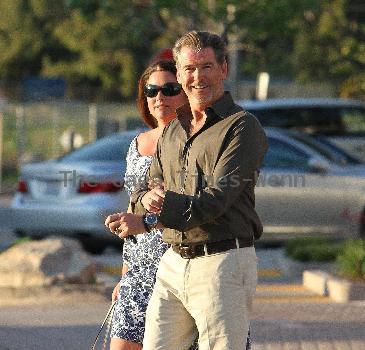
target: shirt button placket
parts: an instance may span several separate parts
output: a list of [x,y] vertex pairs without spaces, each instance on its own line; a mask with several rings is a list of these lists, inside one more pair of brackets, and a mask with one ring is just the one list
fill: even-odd
[[192,144],[186,144],[184,148],[186,149],[186,153],[185,151],[184,154],[183,161],[184,163],[182,167],[182,171],[184,174],[184,180],[181,188],[180,189],[180,193],[183,194],[185,193],[185,187],[187,175],[188,160],[189,152],[191,145]]

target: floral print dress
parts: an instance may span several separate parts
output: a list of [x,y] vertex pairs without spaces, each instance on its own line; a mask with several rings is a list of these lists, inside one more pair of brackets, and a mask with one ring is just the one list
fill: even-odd
[[[154,230],[149,233],[140,234],[136,236],[137,244],[130,239],[125,239],[123,249],[123,261],[128,267],[128,272],[123,275],[121,279],[121,286],[116,305],[114,310],[112,324],[111,337],[120,338],[142,344],[145,327],[145,317],[147,305],[152,293],[156,274],[159,263],[162,256],[168,248],[168,244],[164,243],[161,238],[162,231],[158,230]],[[152,161],[153,156],[143,156],[138,152],[137,145],[137,136],[132,141],[127,156],[127,167],[125,175],[125,187],[130,195],[137,185],[145,182],[146,174]]]

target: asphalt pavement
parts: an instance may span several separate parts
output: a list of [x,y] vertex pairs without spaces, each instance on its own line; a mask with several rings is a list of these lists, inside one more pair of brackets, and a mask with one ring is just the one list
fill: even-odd
[[[257,249],[259,260],[259,283],[253,308],[251,327],[255,350],[365,350],[365,302],[352,302],[344,304],[335,303],[325,297],[318,296],[304,288],[301,283],[301,277],[297,274],[288,275],[283,268],[283,249]],[[65,298],[54,297],[12,300],[0,306],[0,350],[33,350],[78,350],[89,349],[109,306],[108,298],[104,296],[91,297],[85,293],[77,293]],[[121,252],[109,248],[103,255],[94,256],[101,275],[107,276],[111,284],[118,280],[121,262]],[[12,219],[9,210],[10,196],[0,196],[0,248],[10,244],[15,237],[9,229]]]
[[[271,301],[256,299],[254,304],[251,325],[254,350],[361,350],[365,349],[365,303],[336,304],[327,300],[314,299],[300,300],[290,297],[285,300],[280,300],[276,297],[271,297]],[[78,350],[89,349],[100,325],[109,306],[109,302],[89,302],[83,298],[79,298],[72,303],[66,304],[59,304],[50,300],[47,304],[0,307],[0,350],[26,350]]]

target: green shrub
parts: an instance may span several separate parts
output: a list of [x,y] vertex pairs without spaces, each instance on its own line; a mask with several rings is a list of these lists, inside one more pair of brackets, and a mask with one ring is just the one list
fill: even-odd
[[345,244],[342,251],[338,256],[336,262],[338,268],[338,272],[341,276],[352,279],[365,279],[365,240],[357,239],[359,240],[348,240]]
[[16,245],[22,244],[28,242],[32,240],[29,236],[24,236],[26,237],[22,237],[15,240],[11,245],[11,247],[15,246]]
[[303,262],[328,262],[335,261],[337,256],[340,252],[342,247],[342,242],[331,241],[324,238],[319,237],[317,238],[298,238],[292,239],[286,242],[285,249],[286,255],[295,260]]

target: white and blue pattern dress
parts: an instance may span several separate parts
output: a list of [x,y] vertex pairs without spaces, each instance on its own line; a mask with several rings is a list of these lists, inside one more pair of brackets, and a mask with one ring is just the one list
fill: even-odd
[[[164,243],[161,238],[162,231],[158,230],[154,230],[151,232],[142,234],[135,236],[138,243],[134,243],[131,239],[125,239],[123,249],[123,261],[128,267],[128,272],[123,275],[121,279],[121,286],[120,291],[113,315],[111,337],[120,338],[142,344],[145,327],[145,320],[146,310],[155,282],[155,277],[160,260],[162,256],[168,248],[168,244]],[[146,179],[146,174],[152,161],[153,156],[143,156],[138,152],[137,145],[137,137],[132,140],[127,156],[127,166],[125,176],[125,187],[130,195],[138,184],[145,183]]]

